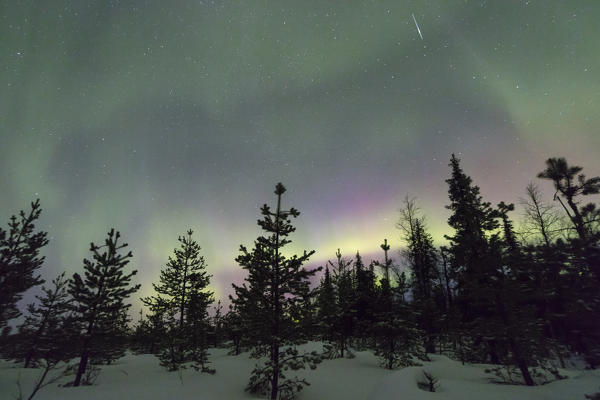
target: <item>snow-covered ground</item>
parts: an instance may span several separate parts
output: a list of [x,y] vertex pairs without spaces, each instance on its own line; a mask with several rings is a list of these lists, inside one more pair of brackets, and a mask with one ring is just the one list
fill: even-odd
[[[584,400],[584,395],[600,391],[600,371],[567,370],[562,372],[570,378],[541,386],[531,387],[495,384],[489,382],[489,375],[483,372],[487,365],[462,365],[443,356],[431,356],[432,361],[424,363],[423,367],[412,367],[394,371],[388,371],[378,366],[378,359],[369,352],[357,352],[354,359],[325,360],[316,370],[299,371],[297,375],[306,377],[311,384],[300,393],[299,400],[343,399],[348,400],[422,400],[437,399],[460,400],[470,399],[485,400]],[[161,399],[230,400],[256,398],[243,391],[255,362],[245,353],[239,356],[229,356],[226,349],[212,349],[211,354],[212,365],[217,371],[215,375],[202,374],[191,370],[185,370],[181,373],[167,372],[158,365],[158,360],[152,355],[128,355],[112,365],[104,367],[94,386],[61,388],[56,384],[43,388],[34,399],[89,400],[133,399],[157,400]],[[0,367],[0,399],[11,399],[18,391],[16,383],[19,378],[26,399],[38,370],[17,368],[8,362],[1,362]],[[421,380],[423,368],[439,379],[439,387],[435,394],[418,389],[417,381]],[[302,346],[312,349],[320,349],[320,344],[312,343]]]

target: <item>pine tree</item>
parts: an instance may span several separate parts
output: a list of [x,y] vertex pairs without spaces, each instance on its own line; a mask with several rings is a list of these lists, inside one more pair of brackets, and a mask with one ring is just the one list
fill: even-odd
[[43,348],[48,347],[47,343],[56,339],[53,336],[56,332],[57,327],[60,326],[68,311],[69,302],[67,288],[67,282],[64,272],[52,280],[52,287],[48,288],[44,286],[42,288],[43,295],[36,295],[38,303],[32,303],[27,306],[28,313],[22,325],[20,325],[18,335],[20,339],[17,345],[18,352],[24,359],[24,367],[28,368],[43,355]]
[[186,343],[189,347],[189,356],[186,356],[193,362],[191,367],[198,371],[214,374],[215,370],[209,367],[208,354],[208,335],[210,328],[210,324],[208,314],[208,306],[214,301],[212,297],[213,293],[206,290],[209,283],[209,277],[205,271],[193,276],[192,281],[190,300],[186,318],[186,323],[184,333],[186,339]]
[[315,251],[305,252],[300,256],[285,257],[281,249],[291,241],[286,237],[296,230],[291,224],[290,217],[297,217],[300,213],[292,207],[288,212],[281,209],[281,199],[286,190],[280,182],[276,187],[277,205],[274,213],[266,204],[260,209],[263,219],[258,221],[259,226],[267,233],[255,241],[253,250],[249,252],[245,246],[240,246],[241,255],[235,260],[249,273],[242,286],[233,285],[236,295],[232,300],[239,313],[244,315],[245,329],[249,332],[253,347],[252,356],[256,358],[268,356],[268,360],[254,369],[246,390],[261,395],[269,395],[272,400],[293,398],[296,392],[308,384],[304,379],[286,378],[284,371],[290,369],[296,370],[309,365],[313,369],[321,359],[316,352],[300,354],[295,345],[302,337],[301,329],[291,315],[290,311],[305,299],[309,291],[309,279],[317,271],[304,269],[303,265]]
[[152,284],[158,295],[141,299],[155,313],[159,313],[163,318],[162,322],[167,330],[165,337],[165,349],[160,354],[161,365],[166,366],[168,370],[173,371],[183,367],[186,362],[193,362],[193,367],[204,372],[213,373],[213,370],[207,367],[207,353],[209,329],[208,313],[207,309],[212,302],[212,292],[207,290],[211,278],[207,273],[205,260],[200,254],[201,249],[198,243],[192,239],[193,231],[189,229],[185,236],[177,237],[181,247],[174,249],[175,258],[169,257],[166,267],[160,272],[159,284]]
[[[70,374],[74,366],[69,362],[78,355],[75,348],[74,350],[73,344],[77,339],[76,331],[77,321],[69,315],[52,311],[47,319],[46,317],[43,331],[35,339],[35,349],[31,359],[36,365],[40,372],[33,384],[30,394],[26,397],[22,394],[19,385],[19,393],[17,398],[31,400],[42,389],[47,386],[57,382]],[[60,280],[58,291],[50,291],[49,297],[54,297],[56,292],[61,293],[64,286],[64,281]],[[54,308],[58,311],[57,303],[49,308]],[[52,301],[47,301],[43,303],[48,306]]]
[[23,293],[29,289],[45,282],[36,273],[43,263],[44,257],[40,255],[40,251],[48,242],[47,233],[42,231],[35,232],[35,224],[41,213],[41,208],[39,199],[31,203],[31,210],[27,213],[20,211],[19,217],[12,215],[8,224],[8,230],[0,229],[0,329],[4,328],[9,320],[17,317],[21,314],[16,305],[21,298]]
[[[596,209],[595,204],[590,203],[583,207],[579,206],[578,197],[596,194],[600,193],[600,177],[594,177],[589,179],[581,172],[583,168],[579,166],[570,166],[564,158],[549,158],[546,162],[546,169],[538,174],[538,178],[547,179],[552,181],[556,190],[555,198],[560,202],[567,215],[571,221],[580,239],[583,240],[587,239],[593,234],[592,227],[597,225],[599,219],[600,221],[600,210]],[[563,200],[567,203],[568,207],[564,204]]]
[[104,356],[109,348],[115,346],[110,340],[119,338],[123,315],[131,305],[125,303],[127,297],[138,290],[140,285],[130,286],[130,281],[137,271],[126,274],[124,271],[133,253],[119,254],[122,249],[126,247],[126,243],[119,244],[120,234],[112,228],[105,240],[104,245],[100,246],[91,243],[92,260],[84,259],[84,278],[76,272],[69,282],[69,292],[73,300],[72,308],[78,321],[82,324],[80,352],[80,360],[73,386],[79,386],[86,371],[89,367],[88,363]]
[[356,322],[354,306],[356,297],[355,288],[355,276],[353,275],[352,260],[347,260],[343,258],[339,248],[336,253],[336,259],[335,263],[329,260],[327,265],[332,267],[333,273],[332,281],[334,285],[335,299],[338,311],[337,317],[334,321],[334,328],[331,332],[334,336],[334,340],[326,345],[325,353],[328,358],[345,357],[351,358],[355,356],[350,350],[350,341],[353,334]]
[[571,293],[568,297],[567,306],[569,312],[565,321],[569,344],[576,350],[584,353],[590,366],[600,365],[600,314],[600,208],[592,201],[582,206],[583,199],[590,195],[594,195],[600,193],[600,177],[587,178],[582,172],[583,168],[578,166],[570,166],[564,158],[551,158],[546,161],[546,169],[538,174],[539,178],[551,180],[556,190],[554,198],[559,201],[578,236],[567,238],[567,247],[566,251],[569,262],[564,265],[564,270],[561,276],[566,278],[568,287]]

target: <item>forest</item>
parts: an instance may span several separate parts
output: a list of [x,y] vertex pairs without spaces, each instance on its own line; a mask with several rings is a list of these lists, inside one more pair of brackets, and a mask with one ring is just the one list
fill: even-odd
[[[308,267],[316,251],[291,254],[287,249],[295,229],[294,220],[300,216],[283,184],[277,183],[273,194],[265,193],[266,204],[261,207],[258,223],[263,232],[253,243],[240,245],[236,262],[245,272],[245,278],[226,302],[214,299],[206,260],[191,228],[184,233],[153,284],[153,295],[141,298],[146,309],[139,316],[131,315],[129,301],[141,287],[130,282],[137,272],[130,264],[133,255],[117,229],[109,230],[103,243],[92,243],[79,271],[69,276],[65,271],[47,283],[40,277],[49,234],[36,226],[42,211],[40,199],[10,218],[6,228],[0,226],[0,355],[10,365],[40,371],[34,382],[25,389],[15,381],[16,399],[30,399],[40,396],[48,386],[60,384],[62,391],[93,384],[105,368],[128,354],[152,355],[165,373],[179,373],[186,369],[198,374],[219,375],[211,360],[211,349],[226,349],[229,358],[246,354],[256,362],[246,378],[245,389],[249,395],[273,400],[297,398],[311,382],[296,373],[304,369],[317,370],[329,360],[354,358],[358,352],[369,352],[377,358],[381,369],[394,370],[418,366],[440,354],[463,365],[490,364],[486,371],[494,385],[540,386],[568,378],[562,372],[577,360],[582,368],[593,370],[600,366],[600,226],[600,176],[587,177],[581,168],[560,157],[548,159],[525,189],[520,204],[486,202],[478,186],[462,168],[460,160],[452,154],[446,179],[449,235],[434,239],[416,197],[406,197],[394,219],[405,243],[401,253],[392,252],[386,238],[381,238],[381,258],[368,262],[359,254],[343,254],[338,250],[322,267]],[[419,387],[425,392],[435,392],[439,386],[438,377],[424,369]],[[34,302],[22,307],[24,293],[35,287],[42,287]],[[545,196],[536,182],[550,181],[555,192]],[[302,345],[312,342],[323,344],[315,351]],[[600,393],[589,394],[588,399],[600,399]]]

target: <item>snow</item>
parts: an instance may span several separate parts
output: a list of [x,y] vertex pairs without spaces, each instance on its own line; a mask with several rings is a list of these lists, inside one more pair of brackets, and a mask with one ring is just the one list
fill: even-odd
[[[411,367],[393,372],[382,378],[368,399],[370,400],[397,399],[427,400],[434,399],[455,400],[474,399],[497,400],[548,400],[585,399],[585,394],[595,393],[600,390],[600,371],[590,371],[560,370],[563,374],[570,378],[553,382],[545,385],[532,387],[491,383],[489,375],[483,371],[493,366],[485,364],[469,364],[463,365],[458,361],[454,361],[445,356],[435,355],[429,355],[432,361],[424,363],[423,367]],[[424,369],[439,379],[439,387],[435,393],[424,391],[418,388],[417,382],[423,380],[422,369]],[[400,398],[397,393],[402,393]]]
[[[562,372],[570,378],[542,386],[532,387],[494,384],[489,382],[489,375],[483,371],[489,365],[471,364],[463,365],[444,356],[431,355],[432,362],[424,362],[422,367],[411,367],[391,372],[380,367],[377,358],[367,351],[355,353],[356,357],[352,359],[324,360],[316,370],[297,371],[298,376],[306,377],[311,384],[300,393],[298,400],[342,399],[347,400],[424,400],[435,399],[462,400],[467,399],[506,400],[585,400],[584,395],[600,391],[600,371],[566,370]],[[211,349],[211,364],[217,371],[215,375],[201,374],[191,369],[179,372],[168,372],[159,366],[156,357],[149,355],[128,355],[112,365],[104,366],[94,386],[61,388],[56,384],[43,388],[34,398],[41,400],[102,400],[142,398],[148,400],[170,399],[219,400],[254,399],[244,389],[256,360],[250,359],[247,352],[237,356],[227,355],[227,349]],[[39,371],[32,369],[16,368],[13,363],[0,362],[0,399],[10,399],[18,393],[16,383],[19,377],[26,397]],[[417,382],[422,379],[423,368],[439,379],[439,387],[435,394],[418,389]],[[306,350],[321,349],[320,343],[310,343],[301,347]]]

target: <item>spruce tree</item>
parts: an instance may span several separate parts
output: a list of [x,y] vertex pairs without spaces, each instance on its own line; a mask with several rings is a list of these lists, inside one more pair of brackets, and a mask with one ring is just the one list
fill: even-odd
[[353,336],[357,339],[356,345],[360,348],[365,348],[369,345],[368,340],[370,336],[369,330],[373,325],[374,320],[373,315],[376,298],[374,269],[372,265],[368,268],[365,266],[358,251],[355,257],[354,265],[356,284],[356,290],[354,306],[355,324],[355,331]]
[[36,273],[43,263],[44,257],[40,255],[40,251],[48,242],[47,233],[42,231],[36,231],[35,224],[41,215],[41,208],[39,199],[31,203],[31,210],[27,213],[20,211],[19,216],[11,215],[7,230],[0,228],[0,329],[4,328],[9,320],[17,317],[21,314],[16,305],[25,291],[44,282]]
[[460,307],[463,331],[469,332],[471,353],[476,355],[478,344],[483,344],[493,364],[507,365],[508,371],[514,367],[518,368],[526,385],[535,385],[530,369],[534,365],[542,365],[547,354],[547,347],[540,328],[544,324],[538,319],[534,286],[532,280],[533,262],[526,256],[517,240],[512,223],[507,214],[515,208],[512,204],[500,203],[495,211],[489,204],[482,201],[477,187],[472,185],[471,179],[462,172],[457,159],[453,156],[451,163],[452,169],[452,178],[448,180],[452,214],[448,222],[455,230],[455,235],[447,238],[452,242],[448,253],[457,273],[457,301]]
[[103,245],[99,246],[91,242],[90,249],[93,259],[84,259],[84,277],[76,272],[69,282],[69,292],[73,300],[72,309],[77,319],[81,324],[81,342],[79,351],[80,359],[73,386],[79,386],[86,371],[89,367],[89,363],[103,358],[109,350],[114,349],[114,344],[110,339],[120,339],[123,315],[131,305],[125,303],[126,299],[140,288],[140,285],[130,286],[131,278],[138,272],[134,270],[127,274],[124,270],[130,261],[133,253],[120,254],[121,250],[127,247],[127,243],[119,243],[120,233],[111,228]]
[[326,266],[325,272],[318,288],[317,303],[318,312],[317,313],[319,324],[320,336],[323,341],[330,342],[334,342],[336,336],[338,315],[339,309],[338,311],[337,297],[331,276],[328,266]]
[[[497,211],[492,208],[489,203],[482,200],[478,186],[473,185],[470,177],[465,174],[460,166],[460,160],[453,155],[450,162],[451,172],[451,178],[445,181],[449,184],[449,194],[450,204],[446,207],[452,212],[447,222],[454,230],[454,236],[445,236],[450,242],[447,253],[448,259],[456,273],[456,304],[461,316],[462,330],[470,332],[470,340],[475,343],[483,342],[490,357],[491,363],[496,364],[500,363],[496,340],[485,337],[480,328],[485,327],[485,321],[481,318],[492,312],[493,304],[489,297],[488,289],[495,284],[491,279],[496,261],[490,251],[489,238],[492,232],[498,228]],[[470,351],[471,357],[477,353]]]
[[240,246],[241,255],[235,260],[249,273],[242,286],[233,285],[236,297],[231,300],[239,312],[243,315],[246,331],[250,333],[253,349],[252,356],[256,358],[269,357],[265,362],[255,367],[246,390],[252,393],[269,396],[272,400],[293,398],[296,392],[309,383],[302,379],[285,377],[284,371],[291,369],[295,370],[303,368],[308,364],[313,369],[320,360],[318,353],[300,353],[296,345],[302,338],[302,332],[290,311],[304,301],[309,291],[309,278],[315,274],[316,270],[306,270],[303,265],[315,251],[305,252],[300,256],[285,257],[282,253],[283,247],[291,242],[287,237],[296,230],[291,223],[291,217],[296,218],[300,213],[292,207],[288,212],[281,209],[281,199],[286,190],[280,182],[276,187],[277,205],[274,213],[265,203],[261,209],[262,219],[258,221],[259,226],[265,231],[266,235],[257,238],[251,251],[244,246]]
[[211,277],[207,273],[205,260],[200,254],[201,247],[192,237],[194,231],[188,230],[185,236],[177,237],[181,247],[174,249],[174,257],[169,257],[166,267],[160,272],[159,284],[153,284],[154,289],[159,295],[143,298],[143,302],[150,307],[153,313],[158,313],[164,318],[163,322],[167,330],[165,337],[167,346],[159,356],[162,364],[172,371],[183,367],[185,362],[193,362],[193,367],[204,372],[215,372],[208,367],[207,353],[209,329],[208,312],[208,307],[212,302],[213,293],[207,290]]

